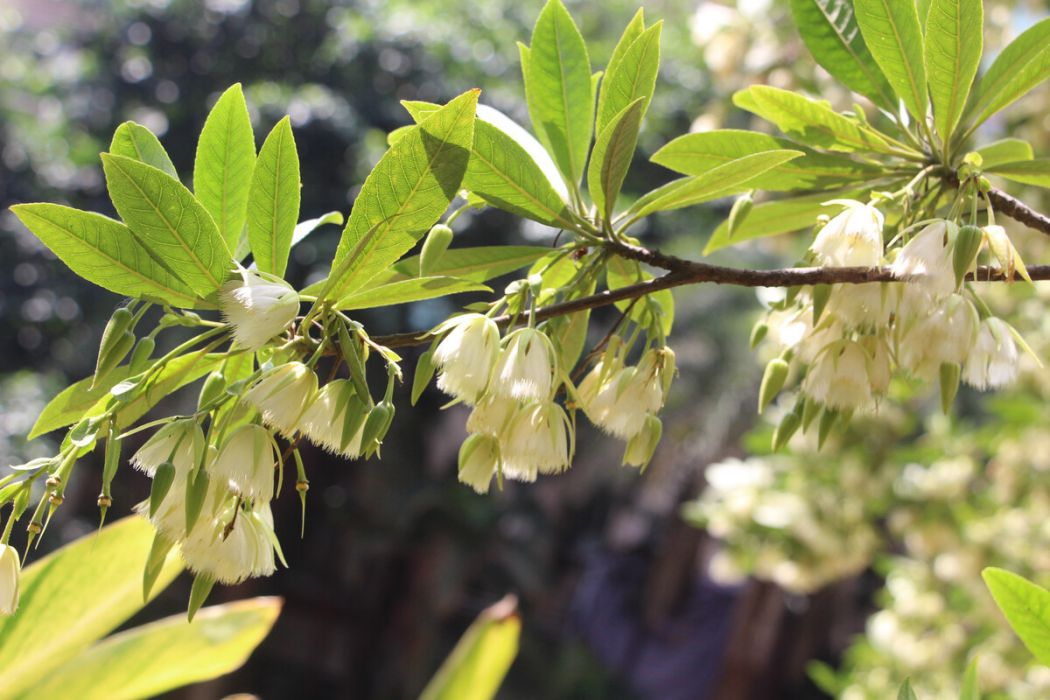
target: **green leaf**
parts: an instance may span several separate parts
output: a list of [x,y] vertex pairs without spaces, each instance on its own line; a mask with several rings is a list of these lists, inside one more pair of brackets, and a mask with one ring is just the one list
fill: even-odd
[[852,0],[791,0],[791,9],[797,26],[804,42],[816,61],[833,76],[853,91],[869,97],[875,104],[891,111],[896,111],[896,101],[889,85],[871,55],[857,26]]
[[[517,270],[529,265],[550,252],[549,248],[542,246],[483,246],[481,247],[455,248],[447,250],[437,264],[435,271],[443,276],[454,277],[481,283]],[[404,259],[395,264],[390,274],[381,279],[385,282],[408,278],[419,278],[419,256],[412,256]]]
[[987,171],[1014,181],[1046,188],[1050,188],[1050,158],[1035,159],[999,164],[987,169]]
[[840,151],[875,151],[892,154],[893,150],[880,134],[858,122],[834,111],[824,102],[818,102],[792,92],[768,86],[756,85],[736,93],[732,99],[736,105],[773,123],[786,133],[798,133],[805,144]]
[[915,118],[924,122],[927,113],[928,99],[924,54],[924,41],[914,0],[854,0],[856,19],[868,49],[890,84]]
[[130,158],[154,167],[161,170],[173,178],[178,180],[178,174],[169,156],[156,136],[147,128],[133,121],[127,121],[118,126],[113,135],[109,149],[110,153]]
[[119,295],[160,300],[181,307],[192,307],[198,301],[194,292],[157,260],[140,243],[125,225],[101,215],[54,204],[35,203],[11,206],[11,210],[28,229],[32,232],[75,273],[92,282]]
[[489,287],[474,281],[445,276],[429,276],[392,282],[368,287],[338,301],[337,308],[347,310],[390,306],[466,292],[483,291],[492,291]]
[[909,680],[905,679],[899,690],[897,697],[897,700],[918,700],[912,688]]
[[977,84],[969,107],[966,112],[967,118],[972,118],[974,127],[982,123],[992,115],[1010,104],[1050,76],[1050,17],[1037,23],[1021,34],[1003,50]]
[[933,103],[934,121],[938,132],[945,142],[951,137],[965,107],[981,58],[983,37],[983,13],[982,0],[932,0],[926,22],[925,67],[928,74],[930,95]]
[[1018,575],[999,568],[989,567],[982,571],[983,578],[992,596],[1013,630],[1039,662],[1045,666],[1050,666],[1050,592]]
[[1033,159],[1034,155],[1031,144],[1021,139],[1013,138],[1005,138],[980,147],[974,151],[982,156],[982,166],[985,170],[1002,164]]
[[233,85],[222,94],[208,115],[200,135],[195,156],[193,185],[196,198],[211,215],[229,249],[235,250],[244,229],[247,213],[249,191],[255,166],[255,140],[247,107],[240,83]]
[[643,31],[623,52],[617,47],[602,80],[597,109],[596,130],[599,135],[610,126],[618,115],[637,100],[642,99],[639,122],[644,115],[653,96],[660,60],[660,42],[662,21]]
[[599,134],[592,152],[588,172],[588,190],[595,205],[606,221],[611,221],[616,201],[633,158],[641,121],[645,108],[646,98],[640,96],[618,113]]
[[[82,537],[27,567],[22,576],[20,609],[14,615],[0,618],[0,666],[3,670],[3,684],[0,688],[0,697],[8,698],[24,692],[36,697],[48,697],[35,692],[35,687],[57,667],[75,657],[142,608],[141,575],[154,533],[152,525],[141,517],[131,516]],[[159,578],[153,594],[164,589],[182,569],[177,557],[171,557]]]
[[420,700],[489,700],[494,697],[517,653],[521,623],[516,611],[516,600],[508,597],[483,611],[465,633],[421,694]]
[[848,190],[836,192],[828,192],[802,196],[756,204],[742,224],[735,229],[732,239],[728,234],[728,226],[726,221],[717,227],[704,249],[703,254],[708,255],[720,249],[749,240],[788,233],[812,227],[820,214],[828,212],[823,203],[832,199],[859,198],[863,191]]
[[182,613],[117,634],[99,643],[60,667],[43,682],[36,685],[25,697],[67,697],[82,700],[131,700],[154,697],[179,687],[216,678],[239,668],[268,634],[280,613],[281,598],[255,598],[202,609],[195,617],[191,625]]
[[290,118],[286,116],[277,124],[266,138],[260,151],[252,179],[247,212],[249,242],[256,265],[261,271],[283,276],[285,271],[300,207],[300,168],[298,155],[290,123]]
[[41,412],[29,434],[27,439],[31,440],[41,435],[72,424],[83,418],[92,407],[108,396],[111,388],[128,377],[130,367],[126,365],[114,369],[106,375],[105,379],[92,388],[95,376],[90,376],[77,382],[63,390],[50,401]]
[[980,693],[977,672],[977,658],[973,658],[968,665],[965,672],[960,693],[959,700],[980,700]]
[[683,178],[655,190],[658,195],[652,197],[646,196],[636,202],[631,211],[637,217],[646,216],[654,212],[671,210],[693,205],[731,194],[748,188],[751,180],[777,166],[805,154],[794,150],[770,150],[738,158],[711,169],[699,176]]
[[291,247],[295,246],[318,228],[325,225],[342,225],[345,219],[340,211],[330,211],[320,217],[303,221],[299,223],[295,226],[291,242]]
[[475,109],[479,90],[471,90],[429,115],[389,149],[366,179],[357,198],[337,249],[333,266],[334,275],[329,292],[332,298],[343,298],[356,291],[395,262],[417,242],[443,214],[458,191],[467,168],[473,138]]
[[586,45],[572,18],[560,0],[548,0],[538,18],[533,31],[531,48],[522,53],[525,89],[529,111],[537,136],[550,152],[567,181],[577,183],[582,174],[592,135],[594,112],[590,65]]
[[182,184],[156,168],[122,156],[102,154],[102,160],[111,199],[121,217],[138,239],[169,266],[176,275],[200,296],[205,297],[219,287],[232,266],[231,256],[210,215]]
[[673,140],[660,149],[651,157],[651,161],[685,175],[701,175],[712,168],[752,153],[781,149],[803,150],[804,156],[775,167],[751,182],[753,188],[771,191],[797,189],[817,189],[830,186],[841,186],[842,181],[871,179],[882,173],[879,169],[853,160],[847,157],[812,152],[791,141],[756,132],[726,129],[684,135]]

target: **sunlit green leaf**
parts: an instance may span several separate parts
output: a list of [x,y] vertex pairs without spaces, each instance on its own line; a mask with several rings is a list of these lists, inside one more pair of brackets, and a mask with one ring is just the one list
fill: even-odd
[[[605,131],[617,116],[638,99],[642,100],[638,121],[645,115],[653,94],[660,61],[660,40],[663,22],[658,22],[644,31],[623,50],[618,45],[603,77],[599,94],[596,118],[596,132],[598,136]],[[634,25],[633,19],[627,31],[631,32]],[[641,17],[640,9],[636,19]]]
[[161,170],[173,178],[178,179],[178,174],[169,156],[156,136],[147,128],[133,121],[127,121],[118,126],[113,135],[109,149],[110,153],[130,158],[154,167]]
[[588,190],[595,205],[606,221],[611,221],[614,207],[633,157],[645,104],[645,98],[640,96],[618,113],[599,134],[592,152],[588,173]]
[[247,209],[248,233],[250,246],[256,265],[261,271],[283,276],[287,263],[300,206],[300,171],[299,160],[289,117],[283,117],[268,135],[260,151],[252,179]]
[[1050,158],[1040,158],[999,164],[987,169],[990,172],[1014,181],[1046,188],[1050,188]]
[[966,112],[967,118],[973,118],[975,125],[982,123],[992,115],[1015,101],[1050,76],[1050,18],[1046,18],[1029,28],[1003,49],[991,66],[976,85],[970,105]]
[[342,225],[345,219],[340,211],[332,211],[316,218],[302,221],[295,226],[291,242],[292,248],[312,233],[318,228],[325,225]]
[[982,575],[996,603],[1014,631],[1033,655],[1045,666],[1050,666],[1050,592],[1018,575],[1002,569],[990,567],[983,570]]
[[[484,246],[480,247],[453,248],[446,251],[435,267],[435,272],[445,276],[469,280],[480,283],[525,267],[550,252],[549,248],[542,246]],[[407,278],[419,277],[419,256],[407,257],[395,264],[390,274],[375,278],[384,282]]]
[[336,307],[344,310],[383,307],[445,296],[464,292],[491,291],[489,287],[474,281],[445,276],[429,276],[403,280],[377,285],[370,285],[368,289],[361,290],[339,301]]
[[1013,138],[1005,138],[975,149],[982,158],[982,167],[986,169],[995,167],[1002,164],[1033,159],[1034,155],[1031,144],[1021,139]]
[[924,58],[924,41],[914,0],[854,0],[856,19],[868,49],[890,84],[917,120],[925,120],[928,104],[927,84]]
[[977,659],[973,658],[967,666],[964,676],[960,693],[959,700],[980,700],[980,693],[977,670]]
[[931,0],[926,27],[925,62],[933,106],[935,124],[942,139],[949,140],[963,111],[981,59],[983,36],[983,13],[982,0]]

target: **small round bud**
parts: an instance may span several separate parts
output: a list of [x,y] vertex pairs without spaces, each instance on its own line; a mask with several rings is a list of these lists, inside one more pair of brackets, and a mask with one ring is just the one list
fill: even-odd
[[981,176],[978,180],[978,186],[979,190],[983,193],[988,193],[991,189],[991,183],[987,177]]
[[49,501],[51,505],[56,506],[60,506],[64,502],[64,498],[61,494],[57,493],[52,493],[49,497]]
[[295,489],[297,492],[304,493],[309,490],[309,480],[301,480],[296,482]]
[[54,489],[60,486],[62,482],[61,476],[56,475],[51,475],[46,481],[46,487],[50,489]]
[[97,503],[98,507],[103,508],[110,508],[113,504],[113,500],[108,496],[102,494],[97,498]]
[[28,524],[26,531],[34,535],[38,534],[42,531],[43,527],[41,523],[33,521]]

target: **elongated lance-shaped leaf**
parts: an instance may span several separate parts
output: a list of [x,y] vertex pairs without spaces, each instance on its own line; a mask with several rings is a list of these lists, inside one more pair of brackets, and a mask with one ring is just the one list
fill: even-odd
[[162,170],[173,178],[178,179],[178,174],[169,156],[157,137],[146,127],[132,121],[127,121],[118,126],[113,135],[109,149],[110,153],[130,158]]
[[639,119],[644,116],[653,95],[660,59],[660,41],[662,21],[643,31],[623,52],[615,52],[603,77],[599,94],[596,119],[596,133],[600,135],[607,129],[617,115],[638,99],[643,99]]
[[367,282],[390,266],[414,245],[442,215],[458,191],[469,160],[473,139],[475,109],[479,91],[471,90],[456,98],[443,108],[427,116],[387,152],[366,179],[355,202],[332,264],[335,277],[329,280],[328,298],[343,298],[363,287]]
[[240,83],[231,86],[219,98],[207,117],[198,142],[195,158],[193,182],[195,196],[211,215],[230,251],[235,251],[245,224],[249,190],[255,165],[255,140],[248,111]]
[[267,137],[260,151],[253,176],[248,202],[248,230],[250,246],[256,265],[261,271],[283,276],[287,263],[300,206],[300,171],[299,160],[289,117],[284,117],[273,129]]
[[1050,666],[1050,592],[1030,581],[1016,574],[999,568],[989,567],[982,571],[983,578],[996,603],[1013,630],[1038,661],[1045,666]]
[[[447,251],[437,263],[434,272],[443,276],[449,276],[481,283],[527,266],[550,252],[550,248],[543,246],[482,246],[478,247],[454,248]],[[383,280],[384,282],[419,277],[419,256],[410,256],[399,261],[388,274],[376,278],[376,282]]]
[[988,173],[993,173],[1014,181],[1046,188],[1050,188],[1050,158],[1042,158],[998,164],[988,169]]
[[852,0],[791,0],[791,8],[797,26],[804,42],[816,61],[833,76],[852,90],[868,97],[876,104],[888,110],[895,111],[896,101],[892,90],[868,49],[857,25]]
[[914,0],[854,0],[856,19],[868,48],[890,84],[917,121],[924,122],[927,114],[928,100],[923,36]]
[[782,131],[799,134],[803,142],[809,145],[847,152],[871,150],[886,153],[893,153],[893,149],[881,135],[869,127],[834,111],[825,104],[791,92],[769,86],[756,85],[736,93],[732,98],[736,105],[777,125]]
[[538,18],[533,31],[530,49],[522,52],[524,81],[528,107],[537,135],[550,152],[566,180],[576,184],[582,175],[592,135],[594,108],[590,63],[585,43],[572,18],[560,0],[548,0]]
[[932,0],[926,24],[925,63],[933,106],[934,122],[942,139],[946,142],[950,139],[966,105],[972,83],[980,62],[983,38],[983,15],[982,0]]
[[774,150],[749,155],[729,162],[715,168],[700,176],[683,178],[658,189],[659,195],[636,202],[632,210],[637,216],[645,216],[658,211],[665,211],[690,206],[747,189],[751,180],[780,164],[803,155],[799,150]]
[[646,97],[638,97],[613,118],[597,138],[588,169],[588,190],[595,205],[605,221],[612,221],[615,204],[633,157],[646,101]]
[[1031,90],[1050,76],[1050,18],[1046,18],[1032,26],[1004,48],[975,87],[972,101],[966,113],[968,119],[973,119],[973,126],[978,125]]
[[[154,532],[152,525],[144,518],[132,516],[90,533],[27,567],[22,575],[20,608],[15,615],[0,617],[0,666],[3,670],[3,684],[0,691],[5,698],[25,693],[32,697],[46,697],[33,693],[35,685],[141,609],[144,604],[140,595],[141,573]],[[163,590],[182,569],[177,557],[172,557],[154,587],[154,593]],[[43,630],[61,630],[60,634],[42,634]]]
[[27,228],[78,275],[106,289],[123,296],[155,299],[181,307],[192,307],[198,301],[195,293],[148,252],[125,225],[99,214],[86,212],[55,204],[37,203],[11,206],[12,211]]
[[177,276],[199,295],[205,297],[218,288],[232,267],[232,258],[210,215],[181,183],[156,168],[122,156],[102,154],[102,160],[111,199],[120,216],[135,235],[158,258],[163,260]]
[[851,180],[869,180],[881,174],[880,169],[843,156],[814,152],[789,140],[751,131],[725,129],[687,134],[673,140],[660,149],[651,157],[651,161],[680,173],[688,175],[700,175],[717,166],[752,153],[780,149],[798,150],[804,152],[804,156],[777,166],[751,183],[754,188],[770,191],[778,190],[809,189],[840,185]]
[[199,612],[193,624],[187,624],[184,615],[176,615],[119,633],[97,644],[61,667],[24,697],[67,697],[82,700],[131,700],[156,696],[183,686],[208,680],[233,671],[240,667],[273,627],[281,608],[280,598],[255,598],[206,608]]
[[1034,153],[1031,144],[1021,139],[1013,138],[1005,138],[974,149],[981,156],[983,169],[989,169],[1002,164],[1034,159]]
[[477,291],[492,291],[485,285],[474,281],[444,276],[431,276],[391,282],[373,286],[355,293],[339,301],[336,306],[343,310],[382,307],[446,296],[452,294]]

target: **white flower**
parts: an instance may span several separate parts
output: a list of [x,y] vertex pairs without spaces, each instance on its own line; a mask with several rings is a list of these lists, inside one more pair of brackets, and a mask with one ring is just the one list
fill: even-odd
[[439,389],[470,404],[475,403],[486,389],[499,356],[500,336],[498,327],[493,320],[481,314],[466,314],[447,321],[439,330],[450,329],[434,350],[433,363],[440,371],[437,381]]
[[258,504],[252,510],[231,501],[216,518],[198,524],[188,538],[181,543],[181,549],[187,566],[196,573],[209,576],[216,581],[227,584],[235,584],[249,577],[269,576],[275,571],[273,523],[272,514],[268,503]]
[[305,409],[313,399],[317,389],[317,378],[313,371],[301,362],[290,362],[272,368],[264,372],[245,394],[244,400],[259,410],[266,424],[276,429],[286,436],[291,437],[299,428],[299,420]]
[[895,276],[903,279],[910,277],[918,278],[915,283],[921,284],[933,298],[941,298],[952,293],[956,286],[953,264],[953,251],[949,234],[949,221],[939,220],[925,227],[903,247],[891,267]]
[[226,321],[233,325],[235,341],[241,346],[251,349],[259,349],[271,339],[284,331],[295,318],[298,313],[300,302],[298,294],[288,283],[276,276],[241,268],[240,273],[243,280],[226,282],[219,292],[219,306]]
[[977,311],[971,302],[960,295],[954,293],[945,301],[937,305],[931,313],[914,322],[904,332],[898,353],[899,362],[915,376],[929,378],[936,374],[942,364],[962,364],[969,355],[974,343],[979,321]]
[[131,458],[132,465],[152,478],[158,466],[169,461],[173,464],[178,475],[183,476],[201,463],[206,443],[202,430],[195,420],[187,418],[175,420],[167,424],[155,433]]
[[872,205],[849,200],[837,200],[828,203],[837,203],[846,204],[847,208],[828,222],[818,233],[811,247],[825,265],[873,267],[879,265],[883,254],[882,230],[884,218],[881,212]]
[[277,465],[277,454],[271,434],[263,427],[251,423],[237,428],[223,444],[210,468],[212,478],[226,479],[233,488],[248,499],[264,502],[270,501],[273,497],[275,472]]
[[627,466],[646,467],[651,460],[662,434],[662,421],[650,413],[646,418],[643,428],[627,442],[622,464]]
[[1006,277],[1011,280],[1014,276],[1015,272],[1024,279],[1030,279],[1026,267],[1020,255],[1010,240],[1003,226],[989,225],[982,229],[990,251],[1000,264]]
[[664,402],[665,387],[674,371],[674,354],[667,348],[649,349],[642,357],[637,367],[625,367],[615,371],[606,371],[602,362],[598,363],[581,384],[578,392],[584,410],[595,425],[618,438],[630,440],[642,430],[649,416],[659,411]]
[[493,477],[496,473],[500,464],[500,455],[499,442],[494,436],[485,434],[471,434],[463,443],[460,449],[458,475],[459,481],[470,486],[480,495],[488,492]]
[[766,320],[768,338],[779,347],[785,349],[796,347],[813,329],[812,324],[812,314],[809,308],[802,309],[792,308],[784,310],[774,310],[768,313]]
[[[361,453],[361,443],[364,425],[368,410],[366,405],[357,395],[352,382],[345,379],[337,379],[323,386],[304,413],[300,422],[302,431],[311,441],[332,453],[339,454],[351,459],[359,457]],[[347,430],[353,433],[348,435],[344,446],[344,434]]]
[[851,328],[877,329],[886,326],[894,309],[887,286],[881,283],[851,284],[834,285],[824,313],[835,316]]
[[872,360],[862,346],[854,341],[842,341],[828,345],[809,369],[802,385],[803,392],[820,403],[835,409],[854,409],[868,406],[872,399],[872,384],[869,374],[869,366]]
[[473,409],[468,418],[466,424],[467,430],[473,433],[482,433],[498,437],[504,433],[512,417],[516,414],[520,407],[519,402],[513,399],[491,394],[487,394]]
[[17,549],[7,544],[0,544],[0,615],[11,615],[17,610],[19,599],[19,583],[21,572],[21,564]]
[[499,357],[495,371],[493,391],[501,395],[522,400],[545,400],[550,398],[556,373],[556,358],[553,346],[545,334],[533,328],[520,328],[506,337],[506,344]]
[[982,321],[978,330],[976,341],[963,369],[963,379],[969,384],[979,389],[1002,387],[1013,382],[1018,372],[1019,354],[1010,327],[999,318],[989,317]]
[[503,474],[509,478],[525,481],[534,481],[538,473],[555,473],[563,471],[570,466],[572,450],[571,423],[561,406],[551,401],[531,403],[523,407],[514,415],[506,429],[500,444],[503,461]]

